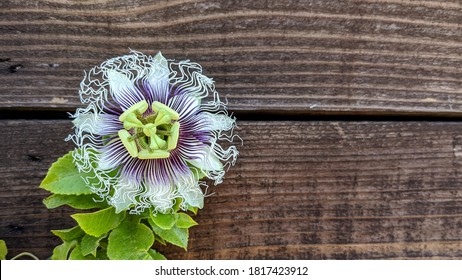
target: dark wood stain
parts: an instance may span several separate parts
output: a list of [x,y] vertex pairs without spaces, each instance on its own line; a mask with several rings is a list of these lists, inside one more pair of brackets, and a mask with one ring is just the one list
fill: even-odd
[[[325,259],[370,258],[459,258],[462,252],[462,226],[462,178],[458,169],[461,162],[461,155],[453,140],[462,129],[462,124],[442,122],[373,122],[279,122],[245,121],[240,123],[239,134],[244,140],[239,161],[227,174],[223,184],[209,189],[215,194],[206,199],[206,207],[196,216],[200,226],[193,228],[188,252],[171,247],[157,247],[171,258],[180,259],[208,258],[213,259],[257,259],[261,258],[282,259],[317,258]],[[2,178],[0,224],[0,236],[10,244],[13,253],[28,250],[44,258],[50,255],[52,247],[60,241],[49,232],[52,228],[72,227],[73,223],[69,216],[73,209],[47,210],[40,201],[48,194],[37,188],[51,163],[73,147],[62,139],[71,131],[70,121],[4,120],[2,124],[7,137],[15,140],[0,143],[0,150],[7,151],[6,158],[0,164],[0,174]],[[28,155],[37,150],[48,151],[41,156],[41,161],[31,161]]]
[[150,0],[122,1],[30,1],[2,1],[0,12],[0,45],[2,56],[9,60],[5,64],[15,76],[0,74],[0,108],[73,109],[79,106],[77,92],[83,72],[111,57],[128,53],[129,48],[153,54],[160,50],[168,57],[196,61],[202,64],[207,74],[215,79],[220,93],[229,100],[230,109],[236,112],[261,110],[303,114],[403,114],[461,116],[462,32],[460,25],[462,7],[459,1],[435,2],[354,0],[350,1],[236,1],[154,1]]

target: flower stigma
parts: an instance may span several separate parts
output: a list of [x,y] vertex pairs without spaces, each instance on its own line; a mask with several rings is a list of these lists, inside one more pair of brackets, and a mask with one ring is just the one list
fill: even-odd
[[123,123],[123,129],[118,131],[118,135],[122,143],[125,148],[133,158],[146,159],[155,159],[168,158],[170,155],[170,151],[174,150],[177,146],[180,131],[179,114],[168,106],[157,101],[154,101],[151,106],[153,112],[147,113],[149,106],[148,101],[144,100],[129,107],[124,113],[119,116],[119,120]]

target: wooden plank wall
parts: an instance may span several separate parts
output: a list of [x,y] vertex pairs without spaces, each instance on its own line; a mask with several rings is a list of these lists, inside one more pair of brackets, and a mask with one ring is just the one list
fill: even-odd
[[171,259],[302,259],[461,258],[462,254],[462,124],[462,4],[458,1],[362,0],[339,1],[335,0],[202,1],[198,0],[161,1],[146,0],[24,1],[2,0],[0,4],[0,121],[3,139],[0,144],[0,239],[6,239],[13,255],[26,250],[46,259],[60,241],[49,233],[51,229],[71,226],[70,209],[46,210],[41,201],[47,194],[37,188],[51,163],[74,147],[63,139],[72,131],[66,113],[79,107],[78,89],[83,72],[109,58],[128,53],[130,48],[151,54],[160,51],[169,58],[190,59],[201,64],[206,74],[214,78],[219,93],[228,99],[230,111],[238,118],[239,132],[244,141],[237,165],[228,172],[223,184],[211,189],[215,194],[206,199],[206,206],[197,217],[200,226],[193,228],[188,252],[167,246],[159,248]]

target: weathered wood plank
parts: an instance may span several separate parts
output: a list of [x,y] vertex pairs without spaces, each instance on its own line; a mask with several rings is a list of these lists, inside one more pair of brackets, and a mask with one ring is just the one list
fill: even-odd
[[[444,258],[462,258],[462,175],[460,171],[462,160],[462,123],[436,122],[240,122],[239,133],[244,140],[238,164],[229,171],[222,185],[210,188],[215,194],[206,199],[206,206],[197,217],[200,226],[193,228],[188,252],[170,248],[158,248],[171,258],[180,259],[284,259]],[[0,142],[0,239],[5,239],[14,254],[24,251],[30,251],[44,258],[51,254],[51,248],[60,242],[50,234],[49,229],[69,227],[74,223],[68,216],[72,211],[65,208],[52,211],[46,210],[40,201],[47,193],[37,188],[51,163],[73,147],[62,140],[71,130],[70,121],[4,120],[0,122],[5,140]]]
[[181,59],[188,58],[203,64],[207,74],[216,80],[218,89],[229,101],[232,111],[265,111],[301,114],[402,114],[462,116],[462,4],[458,1],[363,0],[340,1],[334,0],[312,1],[205,1],[185,0],[173,1],[125,0],[107,1],[5,1],[0,2],[0,108],[27,108],[71,110],[78,106],[77,90],[84,71],[110,57],[127,53],[129,48],[153,54],[161,49],[166,56]]

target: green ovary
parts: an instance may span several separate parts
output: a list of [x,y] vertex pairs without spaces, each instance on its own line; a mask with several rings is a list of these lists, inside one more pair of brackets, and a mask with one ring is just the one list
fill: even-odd
[[124,129],[118,131],[118,135],[124,146],[132,157],[136,157],[140,159],[151,159],[168,158],[170,155],[170,151],[176,148],[179,136],[180,124],[178,121],[179,114],[164,104],[156,101],[151,105],[153,113],[147,116],[143,116],[149,106],[146,101],[142,101],[133,105],[124,112],[119,118],[123,125]]

